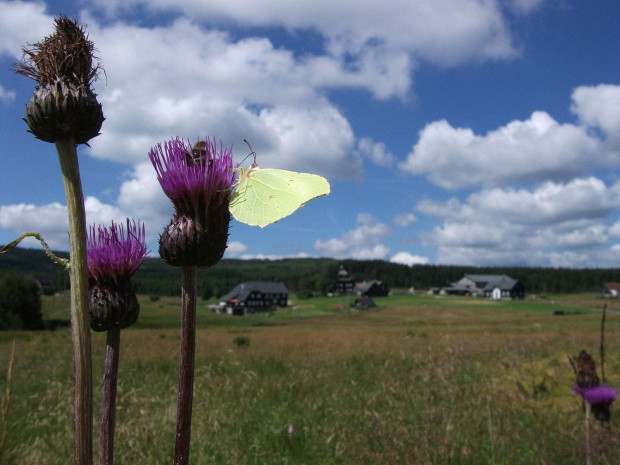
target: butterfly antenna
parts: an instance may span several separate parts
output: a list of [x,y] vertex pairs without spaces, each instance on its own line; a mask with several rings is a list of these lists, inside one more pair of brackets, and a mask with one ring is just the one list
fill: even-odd
[[253,150],[250,144],[247,139],[243,139],[243,140],[248,146],[251,152],[245,157],[239,165],[239,166],[249,157],[253,155],[254,159],[253,160],[253,164],[256,164],[256,154]]

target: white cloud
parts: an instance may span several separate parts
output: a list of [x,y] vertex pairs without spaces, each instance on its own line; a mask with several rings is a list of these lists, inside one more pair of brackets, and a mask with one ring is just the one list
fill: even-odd
[[616,225],[606,226],[606,221],[611,212],[620,206],[620,183],[607,187],[600,179],[592,178],[576,179],[567,183],[546,183],[531,191],[493,188],[474,193],[463,201],[453,198],[445,202],[431,201],[421,201],[416,208],[423,214],[440,220],[441,224],[429,232],[420,235],[424,244],[438,247],[437,262],[449,264],[505,265],[510,264],[533,266],[559,266],[571,262],[573,266],[591,266],[602,263],[610,263],[606,253],[612,245],[610,237],[619,235],[620,228]]
[[226,257],[229,258],[237,258],[243,260],[280,260],[290,258],[309,258],[310,256],[309,254],[302,252],[292,255],[287,255],[265,254],[243,254],[237,257]]
[[13,231],[17,237],[26,232],[36,232],[40,233],[48,244],[52,248],[61,246],[64,250],[68,249],[68,223],[66,206],[55,202],[50,204],[42,206],[38,206],[30,204],[20,204],[0,206],[0,227]]
[[4,100],[5,101],[11,101],[15,100],[16,95],[14,91],[10,91],[6,90],[0,83],[0,101]]
[[616,144],[620,143],[620,86],[616,85],[604,85],[592,86],[594,87],[582,86],[575,89],[572,95],[572,104],[571,109],[579,118],[581,122],[589,127],[598,128],[602,129],[606,136],[614,140]]
[[390,262],[395,263],[403,264],[409,266],[413,266],[419,264],[426,264],[429,262],[429,258],[417,255],[413,255],[408,252],[399,252],[393,256],[390,260]]
[[[137,1],[93,3],[111,15],[108,21],[100,21],[93,11],[83,10],[80,22],[88,25],[89,36],[97,45],[107,75],[96,84],[106,118],[102,134],[91,141],[93,156],[136,164],[144,162],[149,146],[176,135],[193,138],[215,135],[226,144],[235,142],[238,162],[244,154],[243,137],[251,141],[263,165],[316,172],[328,176],[358,179],[361,175],[361,159],[355,151],[355,138],[347,120],[326,97],[325,90],[335,88],[367,89],[377,98],[404,97],[411,91],[412,73],[420,58],[448,66],[474,59],[505,58],[516,54],[498,4],[471,0],[455,3],[448,0],[431,1],[389,0],[390,5],[368,3],[319,1],[310,8],[303,3],[275,0],[262,4],[233,5],[226,2],[160,1],[148,2]],[[52,31],[52,18],[46,15],[44,3],[3,2],[4,35],[0,42],[0,51],[18,56],[22,44],[35,41]],[[214,23],[232,21],[238,26],[284,26],[292,34],[313,30],[322,37],[324,47],[300,56],[261,37],[234,39],[226,33],[211,28]],[[183,13],[193,20],[177,17],[166,25],[148,28],[117,21],[114,12],[133,8],[138,5],[152,11]],[[382,144],[363,140],[359,147],[375,164],[392,164],[394,156]]]
[[45,2],[39,1],[32,2],[18,1],[0,1],[0,9],[2,13],[0,16],[0,30],[3,32],[0,35],[0,55],[4,54],[21,59],[22,51],[22,47],[26,44],[31,44],[40,41],[42,37],[48,36],[52,32],[53,26],[52,16],[46,14],[47,7]]
[[232,241],[227,244],[227,247],[225,253],[225,258],[237,258],[243,254],[248,250],[248,246],[238,241]]
[[401,169],[412,174],[421,175],[426,174],[430,181],[446,189],[453,189],[478,185],[498,185],[526,180],[569,179],[603,162],[603,155],[599,153],[600,145],[599,140],[589,135],[585,128],[567,124],[560,124],[544,112],[534,112],[529,120],[512,122],[483,136],[477,135],[470,129],[454,128],[445,120],[430,123],[420,133],[419,140],[408,155],[407,160],[400,165]]
[[361,156],[369,160],[374,164],[378,166],[390,166],[395,162],[396,158],[394,154],[386,150],[386,147],[384,143],[379,143],[375,142],[369,137],[365,137],[358,140],[357,149]]
[[[38,206],[30,204],[20,204],[0,206],[0,227],[13,231],[17,237],[25,232],[39,232],[51,249],[68,250],[69,244],[67,210],[66,206],[56,202],[50,204]],[[85,204],[87,227],[94,224],[110,225],[112,221],[123,223],[128,216],[116,207],[104,204],[94,197],[86,197]],[[147,235],[152,235],[148,230]],[[38,243],[30,246],[38,246]]]
[[106,79],[98,81],[97,88],[106,118],[102,134],[91,141],[93,156],[129,163],[143,163],[151,146],[177,135],[192,139],[214,135],[226,145],[233,144],[238,163],[249,153],[241,140],[248,139],[257,153],[259,163],[266,166],[309,171],[329,176],[355,178],[361,177],[361,160],[353,153],[354,137],[349,123],[336,107],[323,97],[305,61],[296,59],[290,51],[274,48],[269,39],[253,38],[234,41],[225,33],[202,29],[186,19],[178,19],[168,26],[149,29],[118,23],[102,27],[93,18],[88,18],[90,37],[98,44],[100,56],[106,71]]
[[493,188],[471,194],[464,203],[454,197],[447,202],[429,201],[419,202],[416,208],[426,215],[450,221],[468,222],[475,218],[478,221],[493,223],[505,219],[513,224],[532,225],[551,225],[575,219],[602,219],[620,204],[620,186],[616,185],[609,188],[599,179],[592,177],[583,179],[576,179],[567,183],[559,183],[547,182],[531,191],[524,189],[517,190],[510,188],[505,189]]
[[415,215],[411,213],[404,213],[397,215],[394,219],[394,224],[397,226],[402,227],[406,227],[413,223],[417,221],[417,219]]
[[538,8],[543,4],[545,0],[508,0],[507,3],[508,7],[514,12],[518,14],[526,14],[530,13]]
[[166,218],[170,218],[173,211],[173,207],[171,202],[164,193],[157,179],[155,171],[150,161],[134,166],[128,175],[128,179],[123,182],[119,190],[119,195],[117,199],[118,206],[134,218],[143,220],[150,219],[160,219],[162,223]]
[[620,237],[620,221],[618,221],[611,226],[609,227],[608,232],[611,236],[616,237]]
[[389,253],[389,249],[381,241],[390,234],[390,228],[385,224],[377,222],[370,214],[364,213],[360,213],[357,218],[358,227],[348,232],[341,238],[333,238],[325,241],[317,240],[315,243],[314,248],[327,256],[339,258],[370,259],[386,259]]
[[[393,53],[405,53],[423,57],[436,63],[451,65],[473,59],[511,57],[516,53],[509,30],[503,18],[498,2],[467,0],[456,2],[449,0],[388,0],[384,2],[371,2],[318,0],[311,3],[282,0],[273,0],[261,2],[233,2],[219,1],[200,3],[193,1],[159,0],[153,1],[137,0],[123,1],[113,0],[107,1],[97,0],[96,4],[112,16],[116,10],[130,9],[137,4],[152,11],[181,12],[197,20],[231,20],[241,25],[265,27],[282,26],[290,31],[309,30],[316,31],[325,38],[326,46],[332,56],[343,57],[347,55],[353,58],[353,66],[359,66],[361,56],[374,53],[375,67],[380,69],[382,55]],[[375,53],[384,48],[384,53]]]

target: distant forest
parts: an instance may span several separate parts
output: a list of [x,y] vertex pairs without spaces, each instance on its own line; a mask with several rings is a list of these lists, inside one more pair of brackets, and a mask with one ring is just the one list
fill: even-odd
[[[198,271],[198,293],[204,298],[219,297],[231,290],[235,285],[247,281],[283,281],[290,292],[302,297],[324,295],[331,291],[341,265],[358,282],[372,280],[381,280],[391,289],[406,289],[413,287],[417,290],[425,290],[432,287],[440,287],[460,279],[465,274],[505,274],[522,282],[527,294],[591,292],[597,292],[604,282],[620,282],[620,269],[610,268],[592,269],[452,266],[442,265],[416,265],[412,267],[378,260],[340,260],[324,258],[307,258],[303,259],[261,260],[223,260],[211,269]],[[0,256],[0,274],[17,273],[34,277],[40,280],[48,292],[69,289],[68,273],[48,258],[42,250],[15,248]],[[134,288],[138,294],[167,296],[180,294],[181,270],[167,265],[160,258],[149,258],[134,278]],[[68,253],[57,253],[60,257],[68,257]]]

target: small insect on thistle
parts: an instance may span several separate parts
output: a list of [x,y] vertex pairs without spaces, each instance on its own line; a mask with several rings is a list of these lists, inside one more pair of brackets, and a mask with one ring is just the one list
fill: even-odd
[[[188,166],[195,165],[199,165],[203,166],[206,162],[207,154],[206,145],[206,141],[200,141],[193,145],[191,154],[189,151],[186,154],[186,161]],[[213,160],[209,158],[209,167],[213,166]]]

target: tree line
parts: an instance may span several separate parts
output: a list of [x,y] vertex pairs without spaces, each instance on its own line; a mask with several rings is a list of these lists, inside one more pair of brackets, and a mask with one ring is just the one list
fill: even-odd
[[[375,280],[383,281],[390,289],[408,289],[412,287],[419,291],[435,287],[441,287],[458,280],[466,274],[505,274],[520,281],[524,285],[526,294],[597,292],[605,282],[620,282],[620,268],[586,268],[582,269],[560,268],[505,267],[482,267],[439,265],[419,265],[409,266],[378,260],[340,260],[325,258],[306,258],[302,259],[260,260],[245,260],[225,259],[212,268],[198,271],[198,292],[204,298],[220,297],[230,291],[236,285],[246,281],[282,281],[290,291],[300,297],[324,295],[332,291],[335,280],[342,266],[356,282]],[[52,262],[41,250],[16,248],[0,256],[0,276],[15,273],[36,278],[43,292],[51,292],[69,289],[68,274],[58,265]],[[182,270],[167,265],[160,258],[149,258],[135,276],[133,281],[136,292],[147,295],[160,296],[179,295]],[[58,253],[65,258],[68,254]]]

